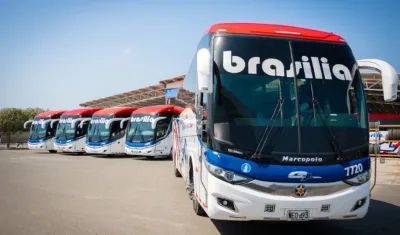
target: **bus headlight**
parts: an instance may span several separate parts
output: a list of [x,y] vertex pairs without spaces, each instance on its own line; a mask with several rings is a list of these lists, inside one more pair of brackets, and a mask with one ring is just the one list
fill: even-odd
[[226,182],[233,184],[240,184],[248,182],[253,180],[252,178],[246,177],[230,171],[226,170],[223,169],[213,165],[206,162],[205,164],[208,171],[214,176]]
[[348,184],[353,186],[357,186],[363,184],[368,181],[370,180],[371,174],[370,170],[367,171],[362,173],[361,173],[354,177],[343,181]]

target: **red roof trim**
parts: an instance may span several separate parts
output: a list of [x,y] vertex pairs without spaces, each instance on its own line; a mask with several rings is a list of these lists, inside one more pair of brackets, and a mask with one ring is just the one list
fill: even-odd
[[400,114],[385,114],[387,113],[383,114],[371,113],[370,115],[369,113],[369,118],[372,119],[400,119]]
[[317,30],[312,29],[293,26],[273,24],[253,23],[219,23],[211,26],[205,33],[213,33],[222,32],[237,34],[260,35],[268,36],[281,37],[285,37],[315,40],[337,42],[345,42],[345,40],[340,36],[333,33]]
[[132,112],[138,109],[137,107],[116,107],[112,108],[107,108],[100,110],[93,114],[93,116],[110,115],[118,116],[119,115],[124,115],[128,117],[131,116]]
[[63,113],[63,116],[72,115],[81,115],[92,114],[104,108],[79,108],[81,109],[77,109],[66,111],[67,112]]
[[170,105],[157,105],[153,106],[148,106],[140,108],[134,111],[133,114],[152,114],[169,111],[173,111],[174,113],[179,114],[183,111],[183,108],[178,106]]
[[67,111],[65,110],[59,110],[55,111],[48,111],[40,113],[35,116],[35,118],[42,118],[47,117],[54,118],[58,118],[65,112]]

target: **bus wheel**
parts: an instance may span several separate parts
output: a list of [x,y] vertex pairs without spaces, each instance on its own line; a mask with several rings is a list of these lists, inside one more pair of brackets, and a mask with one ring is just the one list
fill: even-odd
[[194,190],[194,177],[192,165],[190,167],[190,185],[191,197],[193,205],[193,210],[194,210],[196,215],[203,216],[206,214],[204,210],[200,204],[199,203],[196,197]]
[[194,199],[193,197],[193,208],[195,212],[196,215],[203,216],[206,214],[204,210],[195,197]]
[[50,153],[57,153],[57,150],[49,150]]

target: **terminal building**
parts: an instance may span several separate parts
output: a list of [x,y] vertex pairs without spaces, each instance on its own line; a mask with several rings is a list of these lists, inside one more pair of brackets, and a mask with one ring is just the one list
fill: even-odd
[[[121,106],[131,106],[140,107],[152,105],[168,104],[172,104],[180,106],[184,106],[189,102],[194,99],[194,94],[182,88],[185,75],[181,75],[176,77],[160,81],[159,84],[138,89],[94,100],[81,103],[80,106],[85,107],[104,107],[102,108]],[[369,72],[367,73],[362,73],[363,82],[367,98],[367,104],[370,113],[390,113],[394,114],[400,113],[400,83],[398,88],[399,98],[396,102],[385,102],[383,98],[382,82],[380,73],[375,73]],[[169,96],[167,93],[175,88],[179,88],[179,92],[177,96]]]

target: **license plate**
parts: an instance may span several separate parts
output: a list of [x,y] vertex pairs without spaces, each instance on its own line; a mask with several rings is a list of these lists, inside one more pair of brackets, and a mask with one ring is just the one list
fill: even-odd
[[305,221],[310,219],[310,214],[309,210],[288,210],[287,213],[287,219],[293,221]]

